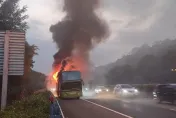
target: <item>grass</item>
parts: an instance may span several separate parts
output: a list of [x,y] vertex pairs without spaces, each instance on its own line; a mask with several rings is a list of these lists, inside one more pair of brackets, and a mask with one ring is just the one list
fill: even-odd
[[43,92],[41,93],[35,94],[29,97],[24,99],[24,100],[19,101],[15,101],[12,105],[7,107],[4,111],[0,111],[0,118],[48,118],[49,116],[49,106],[50,104],[48,99],[49,95],[49,92]]

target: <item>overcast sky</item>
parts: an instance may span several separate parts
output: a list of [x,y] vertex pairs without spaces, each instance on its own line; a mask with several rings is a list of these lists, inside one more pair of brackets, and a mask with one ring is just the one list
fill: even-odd
[[[108,22],[111,32],[111,36],[104,42],[96,47],[91,53],[91,59],[96,66],[106,64],[115,61],[123,55],[128,53],[133,47],[139,46],[145,43],[150,44],[158,40],[162,40],[168,38],[175,38],[176,34],[176,0],[106,0],[102,1],[102,6],[100,10],[101,16]],[[27,33],[27,40],[32,44],[36,44],[41,49],[38,51],[39,55],[35,57],[35,61],[36,61],[34,69],[42,72],[48,74],[51,70],[51,66],[53,62],[53,54],[55,54],[57,50],[56,45],[52,41],[51,34],[49,30],[50,25],[58,22],[65,15],[62,11],[62,4],[61,0],[21,0],[20,5],[28,5],[28,10],[29,18],[28,20],[30,28]]]

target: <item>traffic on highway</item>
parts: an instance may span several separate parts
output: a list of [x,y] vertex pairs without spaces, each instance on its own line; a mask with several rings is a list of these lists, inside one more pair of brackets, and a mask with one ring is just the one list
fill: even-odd
[[80,100],[74,99],[61,99],[63,100],[58,99],[62,114],[63,113],[63,118],[175,118],[176,116],[176,106],[175,106],[173,101],[175,101],[175,91],[176,86],[173,84],[156,85],[152,93],[153,96],[149,98],[142,96],[141,98],[140,94],[141,94],[139,90],[131,85],[125,84],[117,84],[119,85],[115,85],[113,89],[111,87],[111,89],[105,86],[97,86],[91,89],[88,87],[84,87],[83,91],[83,95]]

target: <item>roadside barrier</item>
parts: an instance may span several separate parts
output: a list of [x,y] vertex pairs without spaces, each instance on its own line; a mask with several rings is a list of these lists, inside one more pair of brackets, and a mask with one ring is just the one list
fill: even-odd
[[50,106],[50,118],[65,118],[62,112],[61,108],[57,99],[58,98],[54,98],[56,97],[51,93],[50,94],[49,99],[51,103]]

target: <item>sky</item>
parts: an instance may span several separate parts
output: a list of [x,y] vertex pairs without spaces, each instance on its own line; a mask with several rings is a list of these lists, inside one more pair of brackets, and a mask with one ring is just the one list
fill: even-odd
[[[107,64],[115,61],[119,58],[128,53],[135,47],[139,47],[143,44],[151,44],[159,40],[163,40],[167,38],[174,39],[176,35],[176,1],[174,0],[101,0],[101,8],[97,11],[103,19],[105,19],[109,26],[111,33],[110,37],[99,45],[94,48],[91,52],[91,60],[94,64],[96,66]],[[39,55],[34,57],[35,63],[34,70],[42,72],[48,74],[51,70],[52,65],[53,61],[53,56],[58,50],[56,46],[53,42],[51,33],[49,31],[49,27],[59,21],[63,18],[65,14],[62,10],[62,0],[21,0],[20,6],[27,5],[28,9],[27,14],[30,16],[27,20],[30,28],[27,32],[27,39],[30,44],[34,44],[40,47],[38,51]]]

